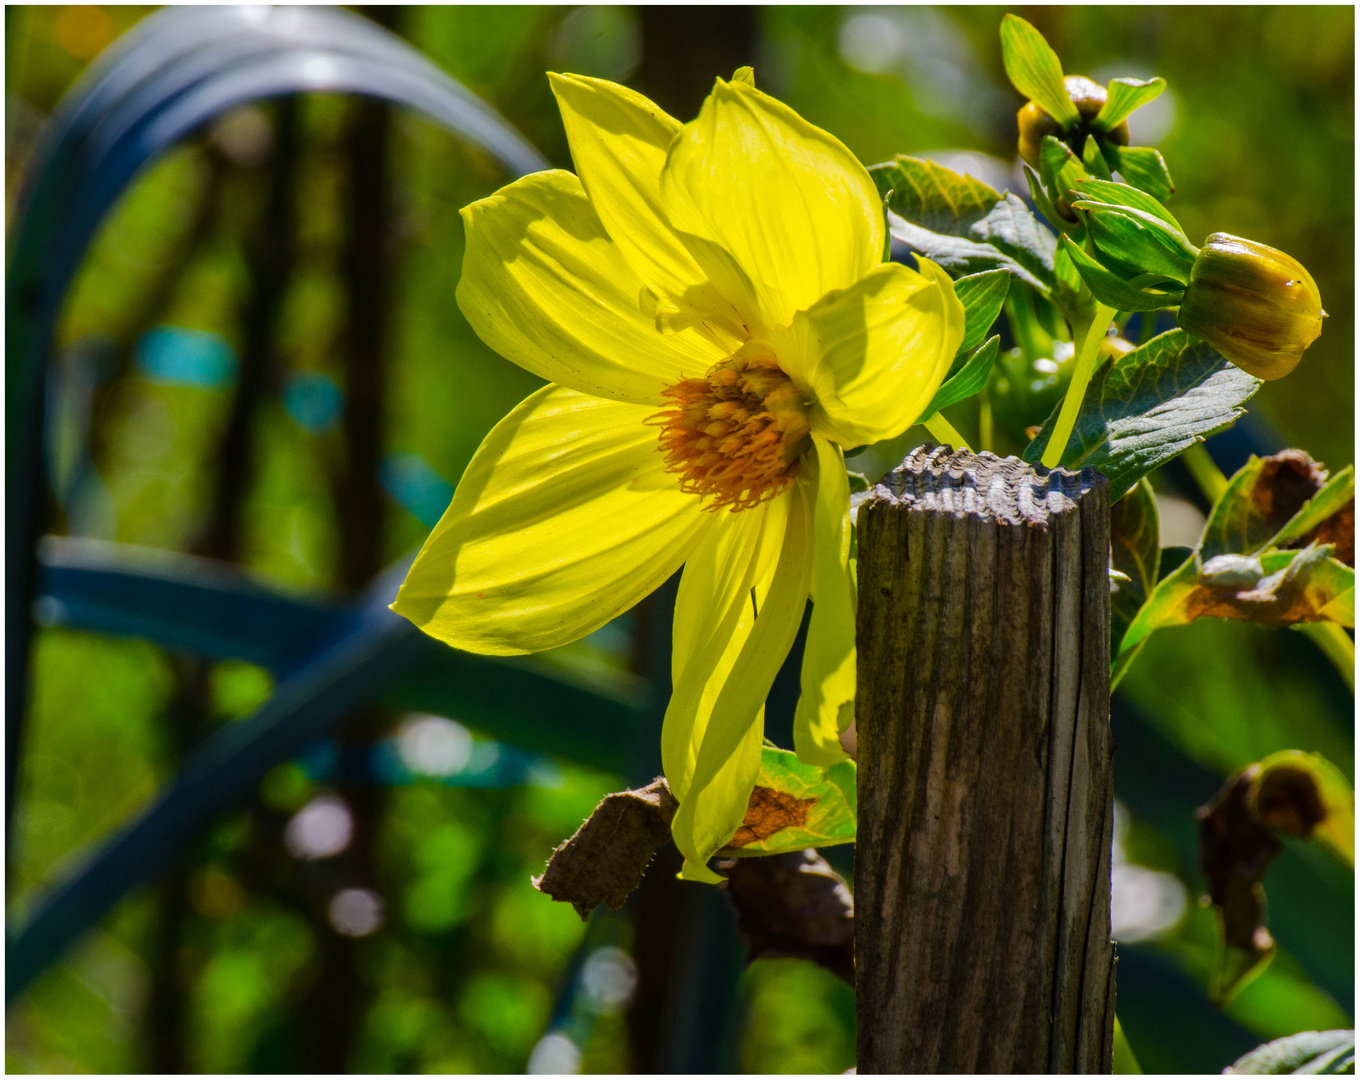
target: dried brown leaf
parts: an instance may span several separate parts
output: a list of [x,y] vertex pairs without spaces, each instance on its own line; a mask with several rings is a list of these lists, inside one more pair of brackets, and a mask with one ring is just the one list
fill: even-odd
[[670,837],[670,824],[678,805],[664,779],[659,778],[643,788],[607,795],[572,837],[554,850],[543,875],[533,880],[534,886],[555,900],[571,903],[584,921],[601,902],[618,911],[640,881],[657,848]]
[[724,889],[737,915],[738,929],[748,949],[748,963],[761,958],[788,957],[811,960],[854,986],[854,904],[845,882],[814,849],[762,857],[725,860],[717,865],[728,877]]

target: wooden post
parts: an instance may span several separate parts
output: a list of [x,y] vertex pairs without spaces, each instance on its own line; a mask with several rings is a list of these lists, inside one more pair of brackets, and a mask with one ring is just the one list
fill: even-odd
[[1107,483],[1095,470],[1049,472],[1013,459],[922,446],[877,486],[858,511],[858,832],[855,883],[859,1073],[1110,1073],[1116,960],[1110,934],[1112,779],[1109,716],[1109,512]]

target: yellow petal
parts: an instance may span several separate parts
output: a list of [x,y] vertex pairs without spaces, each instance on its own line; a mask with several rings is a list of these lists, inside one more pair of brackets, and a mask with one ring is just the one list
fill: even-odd
[[486,437],[461,480],[450,506],[421,550],[392,608],[438,639],[473,652],[505,655],[541,651],[574,641],[627,610],[677,570],[714,521],[696,497],[682,494],[662,466],[655,428],[642,423],[655,411],[648,407],[612,402],[549,385],[522,402]]
[[[762,536],[766,533],[770,504],[764,504],[745,512],[716,514],[714,524],[686,562],[675,604],[672,643],[672,693],[663,722],[662,759],[667,782],[677,799],[683,799],[689,785],[712,708],[755,623],[752,589],[761,568]],[[777,507],[773,527],[782,537],[784,518],[783,507]]]
[[929,260],[921,259],[919,273],[895,263],[881,264],[853,287],[828,295],[796,319],[788,332],[772,337],[773,346],[792,377],[804,385],[815,400],[811,413],[812,431],[849,447],[898,436],[919,418],[940,385],[961,342],[964,329],[964,310],[947,275]]
[[800,759],[809,764],[828,766],[846,757],[839,737],[853,718],[856,684],[856,595],[848,564],[850,543],[848,480],[841,450],[829,441],[814,436],[817,466],[814,520],[813,604],[801,674],[801,695],[794,718],[794,745]]
[[[811,570],[812,527],[808,485],[800,482],[782,496],[770,502],[759,546],[779,551],[777,567],[751,629],[716,698],[705,728],[690,783],[672,824],[673,837],[687,860],[682,877],[711,881],[705,862],[729,841],[743,820],[760,766],[764,701],[799,627],[806,604]],[[760,551],[756,553],[757,567],[764,562]]]
[[662,390],[685,378],[702,375],[726,354],[694,329],[662,334],[640,306],[644,286],[610,239],[576,177],[560,170],[526,176],[462,210],[467,239],[462,275],[457,290],[458,305],[482,340],[507,359],[552,382],[601,397],[640,404],[660,404]]
[[[747,297],[724,293],[747,317],[764,320],[750,328],[758,334],[790,324],[795,312],[808,308],[830,290],[849,287],[882,260],[885,224],[879,196],[867,170],[841,142],[745,81],[718,81],[696,120],[684,127],[672,145],[662,177],[662,202],[673,226],[684,234],[714,243],[729,254],[749,281],[761,311],[749,312]],[[691,246],[720,291],[732,286],[713,274],[713,260]]]

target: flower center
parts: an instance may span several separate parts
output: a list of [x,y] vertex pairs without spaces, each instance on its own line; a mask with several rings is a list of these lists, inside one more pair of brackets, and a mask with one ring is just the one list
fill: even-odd
[[665,390],[663,395],[676,403],[648,420],[662,428],[658,446],[665,456],[665,469],[680,476],[680,489],[686,493],[713,496],[712,511],[725,506],[734,511],[749,509],[789,488],[806,445],[810,428],[800,392],[771,356],[749,347],[713,367],[705,377],[685,380]]

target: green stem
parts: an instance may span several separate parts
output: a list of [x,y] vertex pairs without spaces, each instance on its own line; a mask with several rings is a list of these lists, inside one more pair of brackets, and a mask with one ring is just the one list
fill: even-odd
[[924,422],[924,426],[939,443],[948,443],[956,449],[963,449],[972,452],[972,449],[967,442],[944,416],[938,411]]
[[1139,340],[1136,344],[1140,347],[1150,341],[1154,335],[1156,320],[1158,312],[1154,311],[1141,312]]
[[1350,690],[1354,695],[1355,683],[1355,648],[1354,641],[1341,625],[1330,622],[1312,622],[1297,625],[1297,629],[1313,640],[1332,662]]
[[984,451],[990,452],[994,451],[994,425],[992,407],[988,390],[984,388],[978,396],[979,406],[979,440],[980,448]]
[[1202,442],[1197,442],[1182,453],[1182,459],[1197,484],[1212,506],[1216,504],[1228,487],[1228,480],[1213,461]]
[[1070,439],[1082,401],[1097,364],[1100,344],[1115,309],[1096,303],[1088,321],[1078,334],[1074,326],[1074,340],[1080,339],[1081,346],[1075,362],[1072,377],[1055,426],[1041,462],[1048,469],[1058,465]]

